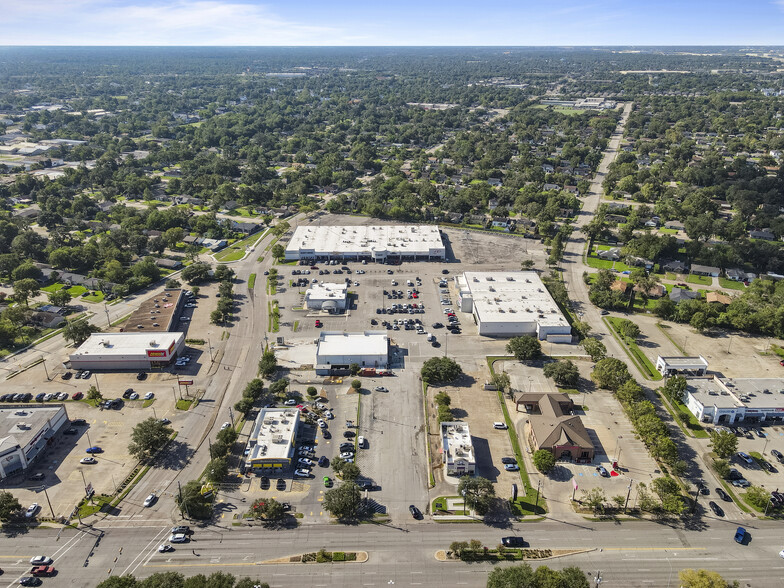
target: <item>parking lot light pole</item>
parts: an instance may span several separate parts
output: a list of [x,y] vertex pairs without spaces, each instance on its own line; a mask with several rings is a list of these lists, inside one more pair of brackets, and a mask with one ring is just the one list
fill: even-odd
[[768,501],[764,512],[764,516],[767,516],[768,509],[772,502],[772,496],[770,496]]
[[93,372],[93,375],[95,380],[96,388],[100,395],[100,389],[98,380],[97,375],[97,373]]
[[766,436],[762,454],[764,455],[766,450],[766,448],[770,438],[769,436]]
[[632,487],[634,480],[632,479],[631,478],[628,487],[628,488],[626,500],[624,507],[624,513],[626,513]]

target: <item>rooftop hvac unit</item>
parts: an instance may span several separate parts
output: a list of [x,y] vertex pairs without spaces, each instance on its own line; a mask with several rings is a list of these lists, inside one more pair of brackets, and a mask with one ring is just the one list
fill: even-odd
[[490,286],[489,289],[490,292],[495,292],[495,288],[492,286]]
[[516,310],[514,308],[510,308],[509,311],[511,313],[516,313]]
[[555,309],[551,309],[550,313],[551,312],[553,314],[557,313],[556,312],[556,310]]
[[526,279],[526,281],[525,279],[526,283],[530,283],[530,279]]
[[501,313],[505,313],[505,310],[503,309],[499,309],[498,312]]
[[158,345],[157,341],[153,340],[149,342],[149,346],[152,347],[157,347]]
[[511,276],[507,276],[506,279],[508,281],[514,281],[514,278]]
[[257,447],[259,448],[259,452],[262,456],[267,454],[267,445],[265,444],[261,444]]
[[474,277],[473,280],[473,282],[479,282],[479,279],[476,277]]

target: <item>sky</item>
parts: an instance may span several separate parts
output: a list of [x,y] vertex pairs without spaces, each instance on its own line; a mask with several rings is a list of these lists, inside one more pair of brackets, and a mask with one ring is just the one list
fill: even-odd
[[463,46],[696,45],[784,45],[784,0],[369,0],[0,0],[0,45],[277,46],[303,45],[308,46]]

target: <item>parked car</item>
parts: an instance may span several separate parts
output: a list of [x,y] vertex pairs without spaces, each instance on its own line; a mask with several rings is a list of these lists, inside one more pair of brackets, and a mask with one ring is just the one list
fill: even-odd
[[298,403],[297,402],[295,399],[288,399],[283,403],[285,407],[286,406],[294,406]]
[[20,586],[39,586],[42,582],[41,578],[35,577],[23,577],[19,579]]
[[374,390],[380,392],[389,392],[389,391],[386,387],[380,386],[376,387],[375,386]]
[[87,454],[98,454],[103,453],[103,449],[98,446],[94,446],[86,449]]
[[138,393],[135,393],[135,392],[131,394],[129,398],[131,400],[135,400],[139,398],[139,397]]
[[142,381],[146,379],[147,375],[145,372],[139,372],[138,374],[137,372],[136,378],[137,380]]
[[295,470],[294,475],[296,477],[310,477],[310,470],[306,469],[299,469]]
[[313,466],[315,462],[311,459],[303,457],[302,457],[298,459],[298,465],[303,466]]
[[504,464],[504,469],[507,471],[519,471],[519,466],[515,463],[513,464]]
[[746,463],[750,465],[754,463],[753,459],[747,454],[744,452],[739,452],[738,451],[737,456]]
[[420,510],[414,505],[410,505],[409,507],[409,511],[413,518],[418,520],[418,519],[422,518],[422,514]]
[[83,398],[83,396],[84,396],[82,392],[77,392],[73,394],[72,399],[75,400],[79,400]]
[[318,419],[317,423],[320,428],[322,428],[322,429],[327,427],[327,422],[322,419]]
[[35,481],[39,481],[44,479],[46,474],[42,472],[38,472],[28,477],[28,480]]
[[333,483],[330,477],[328,476],[324,476],[323,479],[324,486],[328,488],[332,487]]
[[80,460],[81,465],[82,464],[93,464],[98,463],[96,459],[92,457],[85,457]]
[[598,466],[597,465],[596,470],[602,477],[610,477],[610,475],[606,468],[603,466]]
[[732,481],[732,485],[739,488],[746,488],[751,486],[750,482],[748,482],[748,480],[741,478],[742,479],[734,480]]
[[321,467],[329,467],[330,463],[329,459],[325,456],[321,456],[318,460],[318,465]]
[[508,426],[503,422],[494,422],[492,426],[496,429],[504,430],[508,429]]
[[716,516],[720,517],[724,517],[724,512],[714,501],[710,501],[709,506]]
[[505,457],[501,458],[501,463],[504,464],[516,464],[517,462],[516,458],[512,457]]
[[502,537],[502,544],[507,547],[525,547],[525,542],[523,537],[515,536],[508,537]]
[[78,430],[74,428],[69,428],[64,431],[64,435],[76,435],[78,434]]
[[144,397],[145,400],[149,400],[154,398],[154,393],[152,392],[148,392]]
[[763,438],[767,437],[766,436],[766,434],[759,428],[755,428],[754,431],[758,437]]

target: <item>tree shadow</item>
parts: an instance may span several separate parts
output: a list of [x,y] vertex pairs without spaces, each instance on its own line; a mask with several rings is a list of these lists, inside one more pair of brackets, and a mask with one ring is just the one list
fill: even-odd
[[152,461],[153,467],[170,470],[177,470],[181,469],[188,463],[195,453],[195,450],[185,443],[176,439],[169,442],[163,451],[159,452],[157,456]]
[[514,518],[510,509],[508,500],[498,497],[494,497],[490,502],[487,513],[484,516],[483,521],[486,526],[499,529],[507,529],[511,528],[514,521]]

